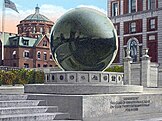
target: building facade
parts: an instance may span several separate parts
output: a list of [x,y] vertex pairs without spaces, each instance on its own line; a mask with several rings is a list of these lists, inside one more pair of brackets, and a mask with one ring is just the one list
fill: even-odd
[[53,60],[51,51],[49,48],[50,45],[48,37],[45,35],[43,35],[43,36],[37,39],[36,38],[32,38],[26,37],[16,36],[10,37],[8,41],[5,45],[4,52],[5,53],[4,60],[4,66],[20,67],[31,68],[49,67],[55,67],[56,65],[54,61]]
[[53,59],[50,47],[49,36],[51,29],[54,23],[44,16],[39,13],[39,7],[36,7],[35,9],[35,13],[30,15],[20,22],[21,23],[17,25],[18,29],[18,34],[13,34],[5,33],[4,52],[4,56],[3,65],[6,66],[18,67],[33,68],[49,67],[53,67],[57,66]]
[[148,53],[151,58],[152,63],[153,62],[157,62],[161,64],[162,64],[162,13],[162,1],[160,0],[108,0],[108,11],[107,15],[112,21],[117,31],[119,42],[119,50],[118,55],[115,61],[115,62],[119,63],[123,63],[123,59],[127,54],[127,49],[131,50],[130,51],[130,55],[133,59],[133,62],[137,62],[141,60],[142,52],[143,54],[143,49],[148,48],[149,48],[149,53]]

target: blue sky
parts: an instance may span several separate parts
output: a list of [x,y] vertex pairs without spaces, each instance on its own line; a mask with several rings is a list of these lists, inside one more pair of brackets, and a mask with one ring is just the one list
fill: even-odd
[[57,6],[64,6],[62,7],[66,9],[73,8],[74,8],[79,5],[92,5],[100,8],[106,10],[106,1],[108,0],[11,0],[14,2],[19,6],[20,5],[22,9],[27,9],[35,7],[36,3],[37,4],[40,6],[44,4],[49,4]]
[[[6,8],[5,17],[5,31],[7,32],[11,32],[16,33],[17,31],[16,25],[19,24],[20,20],[21,20],[25,19],[28,15],[33,14],[35,11],[35,7],[38,5],[40,8],[40,13],[44,15],[54,22],[62,15],[70,9],[78,7],[86,6],[98,9],[106,14],[107,6],[107,0],[10,0],[15,3],[17,8],[19,12],[19,14],[16,12],[8,8]],[[0,0],[0,15],[2,16],[2,6],[3,0]],[[1,30],[1,23],[2,18],[0,20],[0,32]]]

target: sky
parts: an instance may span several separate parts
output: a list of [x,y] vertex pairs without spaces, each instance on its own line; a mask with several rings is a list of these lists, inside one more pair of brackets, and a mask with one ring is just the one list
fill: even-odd
[[[35,10],[35,7],[38,5],[40,8],[40,14],[42,14],[44,15],[52,21],[55,22],[58,18],[69,10],[73,8],[80,7],[88,7],[95,8],[105,13],[106,15],[107,5],[107,0],[10,0],[15,3],[19,13],[16,12],[11,9],[7,8],[5,10],[5,18],[4,31],[7,32],[13,33],[17,33],[17,29],[16,25],[18,25],[21,20],[25,19],[28,15],[33,14],[34,14]],[[3,0],[0,0],[0,31],[2,31],[2,8]]]

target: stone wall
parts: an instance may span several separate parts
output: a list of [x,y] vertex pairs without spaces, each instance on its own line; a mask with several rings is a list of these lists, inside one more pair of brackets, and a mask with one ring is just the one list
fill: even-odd
[[159,68],[159,64],[157,63],[152,63],[150,62],[150,58],[147,54],[146,52],[142,57],[141,62],[137,63],[132,63],[130,56],[125,58],[124,67],[124,81],[125,83],[123,84],[134,85],[141,85],[145,87],[158,87],[162,86],[162,80],[161,82],[162,76],[162,69]]

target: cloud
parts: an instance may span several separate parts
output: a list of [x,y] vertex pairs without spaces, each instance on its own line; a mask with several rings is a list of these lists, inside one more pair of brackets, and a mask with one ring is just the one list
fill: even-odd
[[60,16],[64,14],[67,10],[65,9],[61,6],[57,6],[45,4],[40,7],[40,12],[44,15],[48,17],[50,19],[54,21],[56,21]]
[[90,5],[80,5],[76,7],[85,7],[92,8],[104,13],[105,15],[107,12],[105,10],[96,6]]
[[[33,7],[32,9],[24,10],[19,9],[19,13],[16,12],[10,9],[6,9],[5,16],[5,30],[6,32],[17,33],[17,27],[16,27],[20,22],[20,21],[25,19],[28,15],[33,14],[35,13],[35,9]],[[64,14],[67,10],[60,6],[57,6],[45,4],[41,6],[40,7],[40,14],[44,15],[45,16],[51,20],[51,21],[55,22],[60,16]],[[0,31],[2,31],[1,29],[0,27]],[[0,14],[2,15],[1,11]]]

